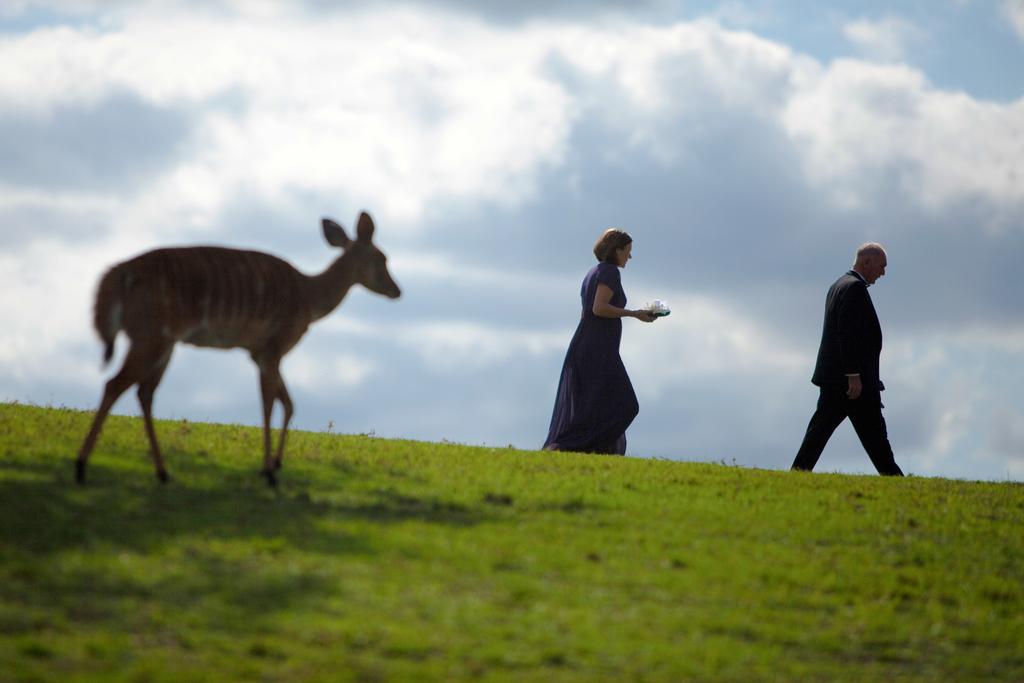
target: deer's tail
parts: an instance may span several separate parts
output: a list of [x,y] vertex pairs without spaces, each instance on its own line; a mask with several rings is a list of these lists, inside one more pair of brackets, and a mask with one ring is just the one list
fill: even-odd
[[122,326],[123,301],[125,290],[124,274],[120,266],[116,266],[105,273],[100,282],[98,287],[94,309],[94,326],[105,346],[104,355],[104,364],[109,363],[113,355],[116,337]]

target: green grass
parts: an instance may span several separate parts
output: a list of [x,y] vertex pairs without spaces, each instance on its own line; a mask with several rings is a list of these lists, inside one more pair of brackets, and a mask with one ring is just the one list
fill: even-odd
[[904,681],[1024,680],[1024,487],[1014,484],[762,471],[718,465],[537,452],[297,432],[290,439],[277,492],[262,480],[259,429],[168,420],[156,425],[173,481],[164,487],[154,477],[139,419],[111,417],[90,462],[86,487],[74,485],[72,463],[92,413],[0,403],[0,681],[391,681],[395,680],[650,681]]

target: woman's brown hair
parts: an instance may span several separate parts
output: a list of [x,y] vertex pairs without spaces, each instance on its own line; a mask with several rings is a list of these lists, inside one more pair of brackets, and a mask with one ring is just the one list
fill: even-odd
[[617,228],[608,228],[598,239],[594,246],[593,250],[594,254],[598,261],[618,265],[615,256],[616,250],[626,247],[633,241],[630,235],[626,232]]

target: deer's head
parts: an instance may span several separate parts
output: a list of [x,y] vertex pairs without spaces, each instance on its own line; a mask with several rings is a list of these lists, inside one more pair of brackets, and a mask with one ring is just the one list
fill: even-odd
[[367,213],[362,212],[358,220],[355,240],[350,239],[341,225],[328,218],[322,219],[323,232],[328,243],[344,250],[353,270],[354,281],[362,285],[373,292],[394,299],[400,297],[401,291],[389,273],[387,266],[387,256],[372,243],[375,226],[372,219]]

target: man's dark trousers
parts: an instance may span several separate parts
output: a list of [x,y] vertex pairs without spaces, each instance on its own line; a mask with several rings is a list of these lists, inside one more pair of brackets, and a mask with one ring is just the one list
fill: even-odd
[[843,420],[849,417],[862,444],[880,475],[904,476],[896,462],[887,434],[886,424],[881,412],[882,406],[879,393],[866,391],[857,399],[849,399],[846,394],[848,388],[843,385],[826,385],[821,387],[817,408],[811,419],[803,441],[791,469],[812,471],[828,440]]

